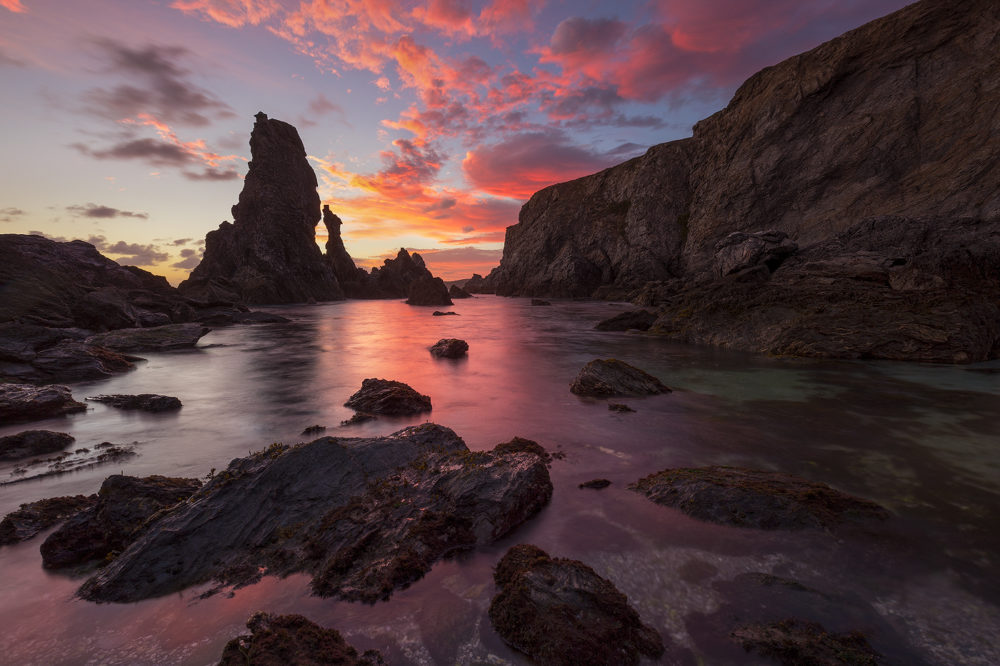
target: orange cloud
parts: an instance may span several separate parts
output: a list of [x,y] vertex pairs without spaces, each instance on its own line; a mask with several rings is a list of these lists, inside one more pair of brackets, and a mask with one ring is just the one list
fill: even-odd
[[27,12],[27,8],[21,3],[21,0],[0,0],[0,6],[12,12],[17,13],[23,13]]
[[246,25],[258,25],[275,14],[280,9],[280,5],[273,0],[174,0],[170,6],[185,13],[200,15],[207,20],[213,20],[230,27],[237,28]]

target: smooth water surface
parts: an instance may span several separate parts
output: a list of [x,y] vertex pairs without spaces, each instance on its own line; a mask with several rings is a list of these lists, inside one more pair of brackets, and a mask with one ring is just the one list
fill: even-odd
[[[622,589],[647,623],[707,664],[758,663],[723,636],[704,640],[706,620],[726,602],[725,584],[741,573],[762,572],[790,578],[878,617],[877,626],[851,626],[848,611],[829,630],[863,629],[880,651],[937,664],[1000,664],[1000,531],[1000,370],[997,363],[966,367],[778,359],[673,344],[645,334],[594,332],[593,323],[627,308],[624,304],[565,302],[530,307],[527,300],[484,296],[455,303],[456,316],[433,317],[430,310],[391,301],[355,301],[275,309],[294,322],[213,330],[193,351],[148,355],[135,371],[109,380],[71,385],[76,399],[101,393],[159,393],[182,398],[184,409],[172,414],[129,413],[94,403],[86,413],[29,424],[0,425],[0,436],[38,427],[70,432],[80,448],[103,442],[135,443],[136,457],[65,475],[0,486],[0,515],[41,497],[95,492],[108,474],[198,476],[276,441],[298,443],[305,427],[320,424],[333,436],[378,436],[427,419],[453,428],[472,449],[487,449],[518,434],[566,456],[551,465],[555,496],[543,512],[496,545],[436,565],[426,577],[382,604],[362,605],[310,597],[307,576],[273,579],[224,595],[198,600],[200,589],[129,605],[96,605],[73,597],[82,577],[42,570],[38,547],[45,535],[0,551],[0,662],[18,664],[213,664],[253,610],[301,613],[322,625],[338,628],[358,649],[379,648],[391,664],[528,663],[498,639],[485,612],[494,593],[491,568],[510,545],[529,541],[557,556],[581,559]],[[728,464],[791,472],[882,503],[894,514],[878,534],[778,533],[700,523],[627,490],[626,484],[665,467]],[[578,370],[591,359],[614,357],[644,368],[675,389],[672,394],[624,401],[638,411],[623,415],[608,410],[607,401],[576,397],[567,388]],[[430,415],[339,427],[353,412],[342,405],[367,376],[401,380],[433,398]],[[426,348],[445,336],[463,338],[470,344],[468,359],[433,359]],[[605,491],[580,490],[578,484],[599,476],[613,481]],[[0,481],[14,481],[13,464],[2,464]]]

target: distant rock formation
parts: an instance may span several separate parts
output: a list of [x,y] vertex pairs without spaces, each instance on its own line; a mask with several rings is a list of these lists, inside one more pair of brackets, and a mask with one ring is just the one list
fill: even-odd
[[370,277],[365,270],[357,267],[344,245],[340,230],[342,223],[341,218],[332,212],[328,205],[324,205],[322,211],[322,218],[328,233],[325,256],[333,271],[345,295],[350,298],[371,298],[370,294],[372,289]]
[[[522,208],[518,224],[508,228],[501,265],[483,281],[500,295],[627,298],[648,306],[689,293],[683,305],[671,305],[675,328],[689,328],[682,319],[700,320],[699,309],[712,307],[712,322],[692,326],[705,334],[684,334],[681,339],[777,353],[797,353],[795,339],[777,347],[755,341],[758,314],[778,312],[799,289],[830,293],[829,280],[844,288],[836,299],[867,304],[868,310],[906,318],[910,331],[934,329],[933,338],[972,327],[975,350],[956,339],[942,351],[908,339],[890,348],[850,344],[854,323],[842,337],[848,344],[805,345],[808,355],[977,361],[997,354],[996,299],[988,297],[1000,263],[1000,239],[994,230],[1000,218],[1000,135],[995,129],[1000,121],[1000,5],[990,0],[957,3],[924,0],[758,73],[743,84],[725,109],[695,125],[692,138],[654,146],[644,155],[602,172],[538,191]],[[929,254],[939,258],[921,262],[919,285],[894,278],[890,289],[910,293],[885,296],[882,278],[866,285],[846,265],[881,264],[888,270]],[[761,294],[751,303],[733,297],[727,309],[712,301],[712,282],[731,284],[735,279],[756,284],[743,290]],[[940,228],[959,228],[962,241],[934,233],[938,248],[929,245],[927,219]],[[820,325],[800,306],[787,319],[812,332]],[[864,228],[888,244],[859,249]],[[823,270],[793,258],[811,256],[827,263]],[[761,285],[785,275],[782,293]],[[971,253],[990,262],[985,268],[965,259]],[[925,305],[958,301],[958,310]],[[826,317],[823,324],[840,331],[837,317]],[[849,249],[840,237],[853,234]]]
[[233,223],[223,222],[218,229],[207,235],[204,259],[178,288],[189,297],[212,301],[217,294],[234,293],[241,301],[252,304],[272,304],[343,299],[344,295],[329,263],[325,261],[315,241],[315,228],[320,218],[320,204],[315,173],[307,159],[304,147],[296,129],[291,125],[268,117],[262,112],[257,114],[250,140],[252,158],[238,202],[232,209]]

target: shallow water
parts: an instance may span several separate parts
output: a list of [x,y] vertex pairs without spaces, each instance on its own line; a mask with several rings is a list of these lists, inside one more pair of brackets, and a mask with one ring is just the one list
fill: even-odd
[[[624,304],[559,302],[550,307],[529,306],[527,300],[484,297],[455,302],[457,316],[441,317],[396,301],[356,301],[276,309],[294,323],[225,328],[211,332],[194,351],[152,355],[133,372],[104,381],[71,385],[76,399],[100,393],[159,393],[181,397],[185,407],[175,414],[126,413],[94,402],[86,413],[41,422],[0,426],[0,437],[32,427],[71,432],[78,447],[135,442],[137,457],[66,475],[0,486],[0,515],[25,502],[51,496],[95,492],[108,474],[202,476],[274,441],[299,442],[303,428],[319,423],[335,436],[378,436],[427,419],[451,427],[474,449],[487,449],[518,434],[566,455],[550,467],[556,492],[542,513],[496,545],[436,565],[427,576],[385,603],[362,605],[310,597],[306,576],[270,579],[228,595],[197,600],[200,589],[129,605],[97,605],[73,598],[81,579],[42,570],[38,548],[44,535],[0,552],[0,662],[20,664],[213,663],[253,610],[298,612],[325,626],[337,627],[358,649],[377,648],[394,664],[528,663],[496,637],[485,612],[494,593],[490,569],[510,545],[530,541],[556,556],[581,559],[624,591],[643,617],[674,643],[709,664],[756,663],[722,635],[705,630],[732,599],[726,582],[747,571],[780,574],[849,603],[828,618],[829,630],[865,629],[877,649],[906,663],[1000,664],[1000,533],[995,528],[1000,506],[1000,378],[996,363],[967,367],[778,359],[673,344],[644,334],[596,332],[592,323],[627,308]],[[626,484],[664,467],[733,464],[795,473],[880,502],[895,514],[879,534],[773,533],[703,524],[624,489]],[[576,397],[567,385],[587,360],[612,357],[634,363],[676,389],[670,395],[625,400],[637,413],[610,413],[605,401]],[[412,419],[383,419],[348,428],[336,427],[354,412],[341,405],[366,377],[396,378],[433,397],[433,413]],[[461,337],[471,344],[467,360],[433,359],[426,348],[442,337]],[[606,491],[580,490],[576,485],[599,476],[613,481]],[[1,465],[0,481],[13,480],[11,463]]]

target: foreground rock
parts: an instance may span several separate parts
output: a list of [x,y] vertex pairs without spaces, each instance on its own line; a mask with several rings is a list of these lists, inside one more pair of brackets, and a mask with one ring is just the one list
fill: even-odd
[[739,627],[732,632],[732,637],[741,644],[747,652],[755,652],[765,657],[769,657],[786,666],[797,666],[801,664],[810,664],[835,666],[845,664],[860,666],[877,666],[884,663],[880,654],[873,649],[863,634],[856,632],[840,634],[830,634],[818,623],[791,619],[763,625],[753,624]]
[[833,529],[845,523],[883,520],[890,516],[886,510],[873,502],[848,495],[823,484],[776,472],[752,470],[723,466],[700,468],[681,468],[667,469],[639,480],[627,487],[643,494],[656,503],[679,509],[688,515],[698,519],[725,525],[763,529],[797,530],[802,529]]
[[148,519],[159,511],[172,506],[190,497],[201,485],[200,480],[157,476],[141,478],[113,474],[103,482],[94,505],[76,514],[44,541],[40,548],[44,566],[48,568],[61,568],[106,558],[123,550],[139,533]]
[[44,430],[31,430],[0,438],[0,460],[13,460],[47,454],[65,449],[74,442],[75,438],[68,434]]
[[190,297],[204,302],[214,300],[220,293],[224,296],[235,295],[239,301],[251,304],[272,304],[338,300],[344,296],[331,267],[315,243],[315,228],[320,219],[320,204],[315,173],[307,158],[301,139],[293,126],[258,112],[250,138],[251,160],[237,204],[232,209],[233,223],[225,222],[206,236],[205,254],[201,262],[178,289]]
[[466,355],[469,347],[468,343],[460,339],[442,339],[429,348],[430,353],[435,356],[441,358],[459,358]]
[[154,413],[177,410],[183,406],[181,402],[177,397],[154,394],[139,394],[135,395],[119,394],[111,394],[87,397],[87,401],[99,402],[120,409],[145,411]]
[[212,330],[201,323],[182,323],[149,328],[136,328],[120,329],[88,337],[86,341],[88,345],[101,347],[122,352],[151,351],[163,351],[187,348],[193,348],[202,337]]
[[97,495],[78,495],[45,499],[20,505],[19,509],[6,515],[0,523],[0,545],[8,545],[27,540],[70,516],[95,505],[97,501]]
[[428,276],[421,276],[410,285],[406,302],[410,305],[425,306],[440,306],[453,305],[446,286],[441,278]]
[[136,541],[81,588],[81,595],[90,600],[126,602],[169,593],[212,580],[229,585],[245,585],[257,581],[265,573],[284,576],[298,571],[310,573],[315,594],[349,600],[377,601],[420,578],[441,557],[499,539],[529,518],[550,500],[552,487],[545,463],[534,453],[471,452],[452,430],[433,424],[423,424],[380,438],[324,438],[292,447],[277,445],[233,462],[186,502],[150,522]]
[[398,381],[373,378],[368,378],[363,380],[361,388],[348,399],[344,404],[360,412],[377,415],[404,416],[417,414],[431,410],[431,402],[430,397],[419,393],[406,384]]
[[670,392],[669,388],[664,385],[656,378],[642,370],[624,362],[614,359],[596,360],[587,363],[571,384],[570,389],[575,394],[586,396],[600,397],[653,395]]
[[638,664],[642,657],[658,658],[664,651],[664,644],[656,630],[642,623],[636,611],[629,606],[628,599],[609,582],[579,561],[551,557],[533,545],[522,544],[511,548],[497,565],[493,578],[502,591],[492,600],[489,610],[490,621],[505,642],[540,663],[556,665],[599,664]]
[[374,650],[370,650],[361,655],[345,641],[337,630],[323,628],[300,615],[275,615],[257,611],[246,623],[252,634],[239,636],[226,644],[218,666],[246,666],[250,664],[257,666],[313,666],[333,664],[341,666],[378,666],[385,663],[380,654]]
[[43,419],[86,410],[86,405],[74,400],[68,387],[60,385],[51,385],[38,387],[24,384],[2,383],[0,387],[0,421],[11,422]]
[[595,327],[596,330],[609,331],[626,331],[631,329],[635,329],[643,331],[648,330],[657,319],[657,315],[644,309],[628,311],[604,320],[598,323]]
[[1000,261],[1000,164],[1000,133],[993,131],[1000,94],[1000,51],[993,46],[1000,23],[1000,6],[991,0],[952,3],[924,0],[753,75],[738,89],[727,108],[696,124],[691,138],[651,147],[644,155],[599,173],[537,191],[521,210],[518,224],[507,229],[501,265],[486,278],[500,295],[626,297],[648,304],[666,303],[667,317],[657,328],[676,340],[777,354],[961,362],[983,360],[1000,354],[996,296]]

